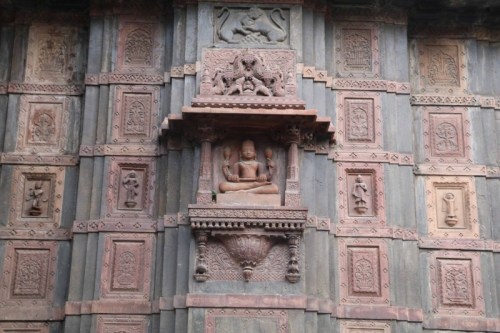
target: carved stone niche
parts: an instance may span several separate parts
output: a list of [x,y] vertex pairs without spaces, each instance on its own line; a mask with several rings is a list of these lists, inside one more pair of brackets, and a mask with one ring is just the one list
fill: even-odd
[[215,33],[214,38],[214,42],[218,45],[222,46],[227,45],[239,45],[247,47],[252,46],[283,46],[289,44],[290,9],[286,8],[273,7],[241,6],[233,6],[229,7],[216,7],[214,11]]
[[304,109],[305,103],[297,97],[296,68],[296,58],[295,51],[289,50],[237,49],[203,49],[200,95],[193,99],[192,106],[205,107],[209,106],[216,107],[251,107],[289,109]]

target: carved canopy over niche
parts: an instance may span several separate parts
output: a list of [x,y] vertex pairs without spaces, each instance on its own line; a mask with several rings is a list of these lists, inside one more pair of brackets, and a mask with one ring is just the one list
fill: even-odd
[[202,79],[200,87],[200,95],[193,100],[193,106],[232,107],[251,107],[303,109],[305,104],[297,96],[296,69],[296,57],[295,52],[290,50],[236,49],[205,49],[203,53],[202,68]]

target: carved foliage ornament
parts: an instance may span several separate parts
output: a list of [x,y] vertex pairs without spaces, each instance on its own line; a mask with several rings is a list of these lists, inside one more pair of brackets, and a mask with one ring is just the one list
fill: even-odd
[[216,29],[215,34],[215,42],[223,44],[232,44],[251,45],[260,44],[273,45],[288,44],[289,30],[289,10],[278,8],[259,8],[255,6],[249,7],[230,8],[226,7],[222,8],[217,8],[215,12]]

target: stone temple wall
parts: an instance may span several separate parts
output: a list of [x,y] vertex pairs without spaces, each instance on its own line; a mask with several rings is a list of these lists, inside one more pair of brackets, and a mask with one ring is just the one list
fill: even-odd
[[[338,333],[500,332],[500,36],[500,29],[466,23],[440,24],[404,5],[382,6],[378,1],[334,2],[335,6],[309,1],[167,1],[83,1],[83,11],[60,7],[0,6],[0,70],[0,333],[147,333],[165,332],[216,333]],[[251,139],[256,155],[247,159],[240,151]]]

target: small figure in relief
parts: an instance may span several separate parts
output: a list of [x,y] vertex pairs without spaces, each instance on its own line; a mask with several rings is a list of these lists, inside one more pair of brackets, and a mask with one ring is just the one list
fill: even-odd
[[368,188],[366,182],[365,184],[361,175],[358,175],[355,180],[355,184],[354,184],[352,192],[352,196],[354,197],[355,207],[354,206],[355,211],[359,213],[360,214],[364,214],[369,209],[366,205],[367,202],[366,199]]
[[44,191],[42,187],[42,182],[38,181],[36,182],[35,183],[34,188],[30,188],[28,192],[28,196],[25,201],[31,201],[31,206],[29,210],[28,209],[28,214],[31,216],[40,216],[42,212],[41,205],[40,207],[41,202],[46,202],[49,200],[47,199],[43,199]]
[[442,211],[446,213],[445,222],[448,226],[454,226],[457,224],[458,220],[456,213],[457,209],[455,205],[455,196],[453,193],[447,192],[443,197],[443,202]]
[[279,190],[276,184],[271,183],[272,176],[275,168],[275,164],[272,160],[272,151],[270,148],[266,149],[266,160],[267,172],[263,163],[256,161],[256,155],[254,143],[250,140],[245,140],[242,144],[239,161],[233,164],[232,169],[229,168],[230,148],[224,148],[224,155],[223,172],[227,181],[220,184],[219,188],[222,193],[235,192],[244,192],[262,194],[278,194]]
[[136,206],[137,204],[135,197],[139,194],[137,190],[139,186],[139,181],[138,181],[136,172],[133,170],[127,174],[124,178],[122,182],[123,185],[126,190],[126,199],[125,204],[128,208],[132,208]]

